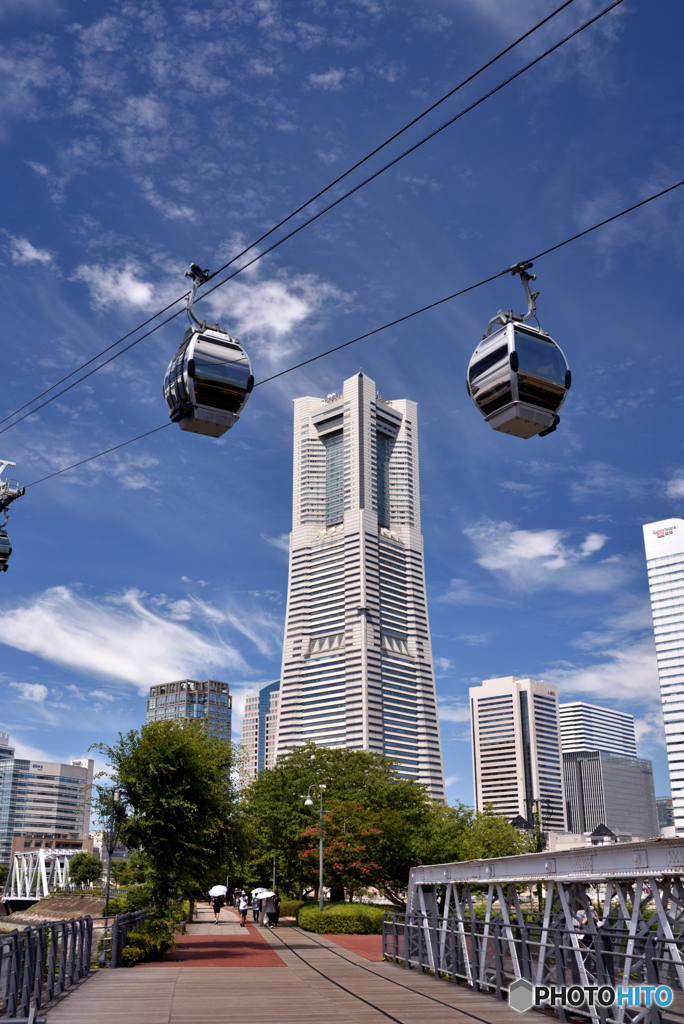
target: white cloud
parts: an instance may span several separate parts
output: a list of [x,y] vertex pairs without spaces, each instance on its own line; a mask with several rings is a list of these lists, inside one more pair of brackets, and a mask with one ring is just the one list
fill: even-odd
[[148,203],[166,219],[170,220],[191,219],[197,217],[195,212],[190,206],[180,206],[175,203],[160,196],[155,187],[151,178],[147,176],[141,176],[134,179]]
[[29,603],[13,608],[6,607],[0,620],[0,641],[18,649],[36,654],[49,661],[88,673],[93,673],[135,683],[143,694],[149,685],[188,675],[192,676],[215,669],[238,668],[243,671],[247,667],[238,651],[225,641],[207,639],[185,625],[150,610],[143,602],[143,596],[133,589],[119,596],[99,601],[87,599],[64,586],[49,589]]
[[20,699],[28,702],[41,703],[48,697],[48,689],[45,685],[41,684],[22,683],[10,682],[9,686],[19,692]]
[[675,499],[679,499],[684,498],[684,476],[680,473],[672,478],[667,484],[665,492],[667,497]]
[[107,702],[113,702],[115,698],[113,695],[102,690],[93,690],[89,692],[89,696],[94,697]]
[[448,787],[455,783],[455,782],[460,781],[461,777],[456,775],[450,775],[445,778],[445,786]]
[[105,267],[100,264],[78,266],[73,276],[74,280],[82,282],[88,286],[93,304],[98,308],[108,309],[116,305],[127,308],[148,309],[152,306],[155,292],[153,285],[141,279],[142,269],[131,260],[122,264]]
[[470,712],[468,704],[464,704],[450,698],[438,698],[438,715],[440,720],[443,721],[462,723],[470,721]]
[[195,598],[193,604],[207,621],[228,625],[249,639],[261,654],[269,656],[277,652],[280,648],[282,640],[283,620],[279,617],[275,616],[270,612],[259,609],[249,611],[230,607],[220,608]]
[[331,67],[327,72],[318,74],[313,73],[308,76],[308,81],[311,86],[324,89],[330,91],[338,91],[342,89],[342,84],[346,76],[346,71],[341,68],[335,69]]
[[271,545],[285,552],[289,553],[290,545],[290,537],[289,533],[285,533],[274,538],[264,534],[261,535],[264,540]]
[[602,548],[608,538],[605,534],[589,533],[579,547],[571,547],[565,542],[566,532],[557,529],[519,530],[509,523],[485,520],[463,531],[473,543],[478,553],[477,563],[495,574],[514,589],[526,589],[551,586],[578,593],[601,591],[613,588],[626,578],[627,571],[618,557],[587,565],[583,563]]
[[23,237],[11,236],[10,243],[10,254],[13,262],[21,264],[27,264],[37,262],[46,265],[52,263],[52,256],[50,252],[36,248],[33,244]]
[[599,656],[607,659],[584,667],[555,668],[543,673],[544,682],[557,684],[563,701],[568,694],[581,694],[592,698],[614,700],[618,697],[621,702],[629,702],[646,707],[659,704],[659,687],[653,637],[601,651]]

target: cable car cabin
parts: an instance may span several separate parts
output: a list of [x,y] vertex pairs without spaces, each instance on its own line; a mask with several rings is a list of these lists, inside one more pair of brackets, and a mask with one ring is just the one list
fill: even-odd
[[9,558],[12,552],[11,542],[7,532],[0,528],[0,572],[7,571]]
[[179,423],[181,429],[213,437],[220,437],[236,423],[254,385],[249,359],[237,340],[220,330],[213,327],[200,331],[196,328],[188,328],[181,346],[168,367],[164,382],[164,397],[169,407],[171,421]]
[[479,344],[472,357],[468,369],[468,393],[493,429],[526,439],[537,435],[544,436],[555,430],[560,419],[557,414],[564,401],[571,384],[571,374],[562,351],[553,340],[541,331],[526,325],[511,322]]

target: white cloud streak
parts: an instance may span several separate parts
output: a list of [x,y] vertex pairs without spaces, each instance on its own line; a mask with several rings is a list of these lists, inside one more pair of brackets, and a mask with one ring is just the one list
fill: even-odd
[[42,703],[48,696],[48,688],[42,684],[37,684],[10,682],[9,687],[18,691],[19,699],[29,702],[38,703]]
[[207,639],[185,625],[151,610],[144,604],[143,595],[134,590],[100,602],[87,599],[65,586],[47,589],[43,594],[20,607],[5,609],[0,621],[0,640],[8,645],[80,671],[135,683],[143,694],[149,685],[188,675],[202,674],[214,669],[237,669],[244,671],[247,667],[240,653],[227,642]]

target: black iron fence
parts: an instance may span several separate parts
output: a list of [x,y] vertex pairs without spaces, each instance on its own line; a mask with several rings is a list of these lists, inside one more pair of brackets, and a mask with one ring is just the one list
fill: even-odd
[[581,1016],[598,1024],[627,1024],[638,1019],[649,1024],[682,1023],[684,1016],[684,936],[664,933],[655,923],[632,934],[626,928],[604,925],[591,932],[555,927],[545,928],[540,919],[519,924],[508,924],[500,919],[487,923],[479,919],[433,918],[423,915],[387,914],[383,917],[383,955],[394,962],[454,983],[465,983],[475,990],[490,993],[499,999],[506,999],[510,983],[521,977],[537,985],[554,986],[558,989],[575,985],[600,987],[669,986],[673,991],[673,1001],[667,1009],[623,1006],[604,1007],[585,1004],[568,1011],[560,1005],[553,1007],[561,1021]]
[[88,916],[13,931],[0,937],[0,1013],[4,1013],[5,1019],[26,1018],[90,972],[93,928],[92,919]]
[[115,916],[111,920],[111,924],[105,928],[98,951],[98,962],[100,966],[107,966],[113,968],[121,967],[121,954],[127,943],[129,933],[136,930],[148,915],[150,910],[143,910]]

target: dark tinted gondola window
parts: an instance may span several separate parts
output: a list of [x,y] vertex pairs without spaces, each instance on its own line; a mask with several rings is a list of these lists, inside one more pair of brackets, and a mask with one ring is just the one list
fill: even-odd
[[471,366],[469,374],[469,380],[471,384],[474,379],[496,364],[508,354],[508,345],[506,344],[489,353]]
[[524,372],[563,384],[567,367],[564,358],[554,343],[534,338],[526,333],[515,331],[515,346],[519,356],[519,369]]
[[249,362],[243,352],[236,358],[231,358],[228,352],[211,352],[203,346],[201,351],[197,346],[194,353],[195,367],[195,379],[194,383],[195,397],[198,404],[233,412],[239,412],[247,397],[247,388],[250,372]]

